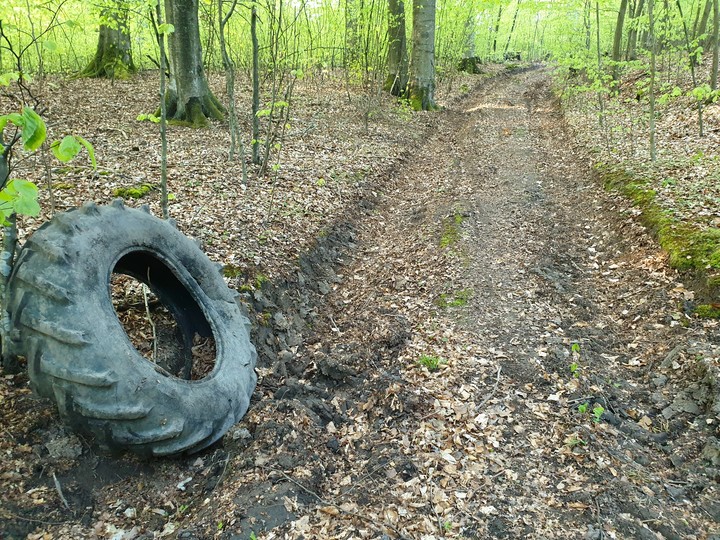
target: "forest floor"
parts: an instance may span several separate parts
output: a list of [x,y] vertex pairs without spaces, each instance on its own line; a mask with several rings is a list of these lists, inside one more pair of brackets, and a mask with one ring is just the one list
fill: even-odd
[[[597,186],[586,149],[569,131],[551,89],[551,72],[545,68],[497,70],[445,95],[443,112],[409,116],[380,99],[366,129],[358,95],[348,102],[339,83],[335,91],[299,93],[296,117],[276,181],[237,183],[238,168],[225,162],[226,139],[211,131],[171,130],[171,213],[182,230],[199,238],[212,259],[225,263],[231,286],[241,288],[255,320],[259,381],[249,413],[221,442],[197,455],[171,460],[108,456],[63,428],[50,403],[31,396],[24,375],[5,375],[0,384],[0,536],[4,538],[222,539],[277,538],[587,538],[707,539],[720,537],[720,404],[717,376],[720,345],[717,320],[696,318],[691,308],[696,292],[667,263],[667,258],[640,223],[630,202]],[[51,110],[58,128],[95,130],[102,175],[81,167],[69,170],[55,193],[58,209],[84,199],[110,201],[113,188],[157,178],[154,127],[133,120],[152,106],[152,83],[143,95],[134,83],[71,82],[61,91],[94,93],[93,107],[79,109],[73,121],[59,102]],[[22,231],[32,230],[38,221],[27,220]],[[157,214],[157,193],[148,199]]]

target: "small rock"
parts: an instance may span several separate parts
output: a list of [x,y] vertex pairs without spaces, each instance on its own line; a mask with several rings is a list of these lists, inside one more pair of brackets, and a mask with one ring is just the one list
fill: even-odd
[[274,322],[277,328],[281,330],[286,330],[289,328],[290,324],[287,318],[284,314],[280,312],[276,312],[273,317]]
[[137,515],[137,511],[135,508],[129,507],[131,508],[128,508],[123,512],[126,517],[130,519],[134,519]]
[[690,414],[697,415],[702,412],[699,406],[693,401],[687,398],[677,397],[673,402],[672,406],[676,411],[685,412]]
[[710,437],[707,443],[703,449],[701,453],[701,458],[709,462],[716,467],[720,466],[720,440],[714,437]]
[[290,351],[288,350],[283,350],[278,353],[278,357],[279,361],[286,363],[292,361],[295,355]]
[[333,437],[334,438],[329,439],[327,443],[326,444],[327,448],[336,453],[338,452],[340,448],[340,444],[337,438]]
[[321,294],[325,295],[329,293],[331,289],[327,282],[321,280],[318,284],[318,289]]
[[677,412],[672,406],[668,406],[663,409],[661,413],[666,420],[670,420],[671,418],[677,414]]
[[668,377],[664,375],[658,375],[658,376],[652,379],[652,382],[655,386],[659,388],[665,386],[668,380]]
[[677,500],[684,499],[686,494],[686,489],[684,488],[674,486],[670,485],[665,485],[665,487],[671,497]]
[[247,428],[243,427],[236,427],[231,428],[230,433],[233,440],[247,440],[252,439],[252,435]]
[[685,459],[681,456],[676,454],[670,456],[670,460],[674,467],[679,468],[685,463]]

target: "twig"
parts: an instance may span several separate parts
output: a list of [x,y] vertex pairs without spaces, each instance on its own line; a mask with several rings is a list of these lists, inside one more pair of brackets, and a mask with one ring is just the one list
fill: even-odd
[[66,499],[63,494],[59,480],[57,478],[55,473],[53,471],[52,475],[55,487],[58,494],[63,504],[66,508],[66,509],[70,511],[71,510],[69,505]]
[[599,502],[597,498],[595,498],[594,503],[595,501],[596,511],[597,513],[596,518],[596,522],[598,527],[598,531],[600,534],[600,539],[598,540],[602,540],[605,536],[601,520],[601,516]]
[[496,381],[492,390],[481,402],[476,408],[477,411],[479,409],[493,397],[496,392],[498,388],[499,383],[501,374],[501,365],[498,365],[498,369],[496,379]]
[[[154,362],[157,360],[157,340],[156,327],[154,322],[152,319],[149,307],[148,298],[147,292],[149,288],[146,284],[142,283],[142,289],[144,302],[147,318],[151,326],[152,331],[153,345],[153,349],[152,358]],[[147,276],[148,280],[148,284],[150,281],[150,269],[148,268]]]
[[6,515],[14,519],[18,519],[23,521],[35,523],[39,523],[45,525],[64,525],[73,523],[75,522],[69,521],[53,522],[35,519],[29,518],[24,517],[5,510]]

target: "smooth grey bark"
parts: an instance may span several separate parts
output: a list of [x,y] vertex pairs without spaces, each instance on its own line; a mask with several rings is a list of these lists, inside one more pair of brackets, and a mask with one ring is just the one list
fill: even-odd
[[618,64],[621,60],[621,49],[625,17],[627,9],[628,0],[621,0],[620,6],[617,19],[613,41],[612,59],[614,63],[613,65],[612,74],[614,80],[618,79],[619,68]]
[[252,163],[257,165],[261,162],[259,153],[260,149],[260,127],[258,115],[260,104],[260,86],[259,63],[259,44],[257,34],[257,24],[258,18],[256,5],[254,1],[251,8],[251,30],[252,52]]
[[393,95],[400,96],[406,91],[408,83],[408,60],[404,0],[388,0],[388,12],[389,16],[388,25],[388,51],[387,56],[388,76],[384,85],[384,90],[389,92]]
[[658,159],[656,155],[655,124],[655,92],[656,70],[656,39],[655,32],[654,7],[654,0],[648,0],[648,11],[649,21],[648,38],[650,42],[650,58],[651,62],[650,71],[649,104],[649,131],[650,153],[650,158],[653,163]]
[[709,16],[712,9],[713,4],[713,0],[707,0],[699,23],[694,30],[693,38],[696,39],[700,36],[706,33]]
[[720,49],[720,17],[719,0],[713,0],[713,31],[712,35],[713,43],[713,50],[711,74],[711,86],[712,90],[717,90],[718,68]]
[[517,18],[519,11],[521,0],[518,0],[514,14],[510,30],[506,44],[504,50],[504,56],[508,53],[512,37],[516,26]]
[[99,28],[98,46],[92,61],[77,75],[81,77],[99,78],[104,77],[114,79],[125,79],[137,71],[132,58],[130,35],[128,24],[128,10],[125,2],[115,2],[114,7],[103,9],[101,16],[102,23]]
[[242,183],[247,185],[247,171],[245,161],[245,155],[244,146],[240,132],[235,103],[235,87],[236,71],[235,64],[228,53],[225,35],[227,24],[235,10],[239,0],[232,0],[227,14],[224,14],[224,0],[218,0],[217,4],[218,26],[219,32],[218,34],[222,59],[226,74],[226,90],[228,97],[229,127],[231,139],[231,145],[229,151],[229,159],[234,161],[237,150],[237,145],[241,148],[239,154],[241,162],[242,176]]
[[501,4],[498,10],[498,14],[496,19],[494,28],[493,37],[492,52],[496,54],[497,48],[497,39],[499,32],[499,28],[501,20],[503,8]]
[[165,97],[168,117],[172,123],[196,127],[203,127],[207,125],[207,119],[211,118],[220,120],[224,119],[225,110],[209,88],[202,61],[202,50],[200,38],[198,14],[198,0],[165,0],[166,21],[174,26],[174,32],[169,35],[170,80]]
[[639,0],[636,5],[634,10],[632,13],[632,24],[628,33],[628,42],[626,54],[626,60],[628,61],[637,59],[636,48],[637,48],[638,30],[638,21],[644,11],[645,5],[644,0]]
[[434,100],[435,80],[435,14],[436,0],[413,0],[413,30],[412,34],[413,44],[410,67],[409,99],[414,110],[437,110],[438,108]]

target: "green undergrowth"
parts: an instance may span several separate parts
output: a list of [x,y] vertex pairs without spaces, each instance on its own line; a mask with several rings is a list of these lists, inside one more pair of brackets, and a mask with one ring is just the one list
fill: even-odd
[[717,289],[720,285],[720,229],[712,227],[703,227],[676,219],[670,210],[661,207],[656,201],[656,193],[649,184],[650,180],[632,175],[625,170],[599,163],[595,169],[606,189],[617,191],[630,199],[641,212],[641,221],[654,234],[663,250],[667,252],[670,266],[680,271],[694,271],[702,275],[708,289]]

